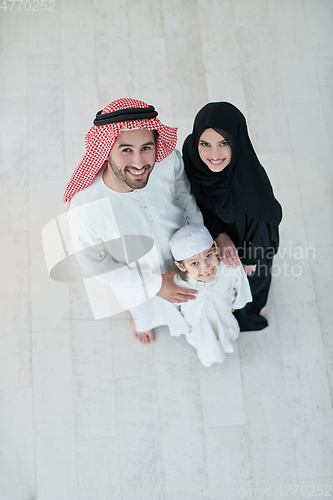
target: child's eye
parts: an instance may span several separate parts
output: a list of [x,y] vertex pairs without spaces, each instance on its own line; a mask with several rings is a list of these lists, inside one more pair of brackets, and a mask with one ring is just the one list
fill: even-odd
[[196,266],[198,263],[199,262],[195,261],[191,263],[192,266]]
[[212,256],[211,252],[210,254],[207,254],[206,257],[208,259],[212,257]]

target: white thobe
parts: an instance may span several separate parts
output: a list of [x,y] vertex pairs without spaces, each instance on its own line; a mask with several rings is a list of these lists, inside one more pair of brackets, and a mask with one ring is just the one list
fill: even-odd
[[177,305],[168,303],[175,310],[168,313],[169,320],[168,324],[171,335],[176,336],[185,334],[187,340],[197,351],[198,356],[204,366],[209,367],[215,362],[221,363],[225,357],[225,353],[235,352],[232,343],[238,336],[240,331],[237,321],[232,313],[232,309],[242,309],[247,303],[253,301],[248,280],[242,265],[234,269],[227,267],[221,262],[214,281],[207,283],[199,281],[188,275],[186,283],[175,275],[174,280],[176,284],[197,290],[196,299]]
[[[144,331],[168,323],[165,308],[166,301],[156,296],[162,285],[162,275],[175,267],[169,244],[171,235],[181,227],[189,223],[203,223],[203,218],[190,191],[190,185],[185,173],[182,158],[176,150],[161,162],[156,163],[145,187],[124,193],[119,193],[107,187],[102,178],[103,168],[87,188],[75,194],[71,202],[68,217],[73,246],[81,266],[86,274],[95,274],[94,279],[109,285],[122,307],[131,310],[138,331]],[[96,319],[107,315],[102,313],[94,314]],[[122,241],[122,246],[116,247],[115,240]],[[119,267],[110,271],[110,264],[115,264]],[[134,236],[148,237],[145,241]],[[152,243],[147,248],[147,241]],[[132,240],[127,239],[132,234]]]

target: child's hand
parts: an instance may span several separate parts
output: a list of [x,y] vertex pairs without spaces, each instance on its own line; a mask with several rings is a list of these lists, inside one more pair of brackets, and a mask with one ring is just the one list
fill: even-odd
[[250,276],[254,273],[256,269],[256,265],[243,265],[244,270],[246,275],[249,276]]

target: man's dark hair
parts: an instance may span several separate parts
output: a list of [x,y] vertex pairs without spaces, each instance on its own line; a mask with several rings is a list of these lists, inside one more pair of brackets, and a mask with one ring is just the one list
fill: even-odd
[[159,133],[155,130],[153,130],[154,141],[156,142],[159,136]]

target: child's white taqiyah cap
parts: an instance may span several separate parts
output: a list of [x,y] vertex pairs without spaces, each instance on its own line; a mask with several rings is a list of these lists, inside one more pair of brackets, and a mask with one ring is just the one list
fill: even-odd
[[173,257],[177,262],[194,256],[210,248],[213,244],[214,240],[206,227],[201,224],[192,224],[183,227],[173,234],[170,240],[170,246]]

